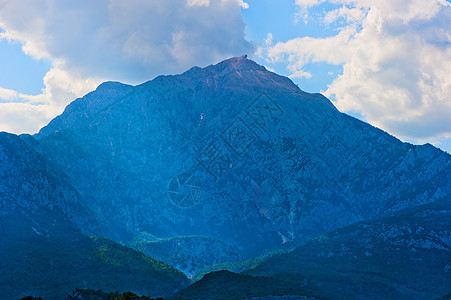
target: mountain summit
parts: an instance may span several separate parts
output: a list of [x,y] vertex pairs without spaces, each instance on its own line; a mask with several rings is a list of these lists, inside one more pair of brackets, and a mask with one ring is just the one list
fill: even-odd
[[[176,255],[188,255],[184,263],[165,260],[190,274],[208,265],[251,257],[272,249],[299,244],[307,239],[353,223],[451,197],[451,156],[431,145],[417,146],[401,142],[383,131],[338,111],[328,99],[321,95],[303,92],[289,79],[269,71],[249,59],[233,58],[205,68],[194,67],[180,75],[159,77],[135,87],[115,82],[102,83],[96,90],[73,102],[34,137],[22,137],[47,160],[50,167],[62,171],[79,196],[80,204],[90,215],[73,216],[82,225],[84,218],[96,220],[99,228],[80,228],[86,232],[99,234],[136,247],[163,260],[161,253],[170,248]],[[182,238],[184,247],[174,242],[174,238]]]

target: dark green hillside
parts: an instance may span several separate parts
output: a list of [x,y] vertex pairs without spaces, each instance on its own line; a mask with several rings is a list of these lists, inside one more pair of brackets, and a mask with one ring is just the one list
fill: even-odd
[[308,278],[307,291],[323,297],[337,299],[434,299],[449,293],[451,285],[451,202],[449,198],[442,201],[406,211],[375,221],[356,224],[333,232],[311,240],[287,254],[276,255],[243,273],[255,276],[270,276],[295,283]]
[[[267,254],[267,255],[233,263],[219,263],[208,267],[196,273],[191,279],[192,282],[198,281],[202,279],[206,274],[218,271],[226,270],[235,273],[240,273],[255,266],[269,258],[275,255],[288,252],[290,250],[286,249],[287,250],[274,251]],[[292,250],[294,247],[289,249]]]
[[153,296],[168,295],[185,286],[189,281],[181,272],[144,254],[103,238],[91,238],[81,233],[77,226],[83,226],[87,232],[93,228],[91,219],[80,217],[89,210],[85,207],[79,204],[80,196],[70,185],[67,179],[55,169],[51,169],[43,157],[23,143],[17,136],[0,132],[0,299],[18,299],[29,295],[40,296],[45,300],[62,299],[76,288],[90,288],[94,289],[130,291]]
[[264,297],[270,295],[297,295],[296,299],[317,299],[305,296],[306,290],[300,285],[295,286],[287,282],[269,277],[256,277],[234,273],[227,271],[217,271],[205,275],[202,279],[176,294],[172,299],[240,299],[256,297]]
[[23,296],[30,295],[41,296],[45,299],[61,299],[77,288],[84,288],[101,289],[105,291],[125,291],[129,290],[142,294],[154,296],[166,296],[185,286],[189,281],[182,273],[168,265],[147,256],[142,253],[116,243],[107,239],[96,237],[89,238],[66,226],[60,220],[54,219],[51,224],[47,224],[42,219],[38,221],[39,227],[31,221],[27,221],[20,212],[14,212],[14,221],[21,219],[22,222],[9,222],[10,218],[0,218],[0,227],[2,231],[0,239],[0,299],[18,299]]

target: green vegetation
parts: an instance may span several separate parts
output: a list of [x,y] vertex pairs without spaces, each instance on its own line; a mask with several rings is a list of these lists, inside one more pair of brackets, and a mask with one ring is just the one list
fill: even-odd
[[238,272],[245,268],[241,274],[236,274],[226,271],[218,271],[207,274],[201,279],[175,295],[173,299],[194,299],[198,298],[219,299],[240,299],[244,297],[263,297],[269,295],[301,295],[320,298],[333,299],[451,299],[449,292],[451,277],[448,266],[450,255],[449,237],[451,225],[451,208],[449,199],[420,207],[406,210],[368,222],[362,222],[312,239],[294,250],[233,264],[221,264],[213,266],[195,275],[196,281],[203,273],[216,269],[225,268]]
[[[147,256],[140,252],[101,237],[88,237],[69,227],[62,222],[53,219],[47,220],[34,218],[44,228],[50,228],[49,233],[37,228],[36,231],[45,233],[38,234],[30,228],[38,226],[29,219],[25,219],[20,212],[6,219],[0,219],[0,227],[4,230],[0,236],[0,299],[19,299],[24,291],[29,295],[40,295],[44,300],[63,299],[76,288],[93,289],[100,289],[104,291],[129,290],[144,294],[158,296],[167,296],[186,286],[189,281],[183,273],[166,264]],[[14,219],[14,224],[7,223]]]
[[108,293],[101,291],[103,290],[80,289],[76,289],[72,294],[67,296],[68,300],[72,299],[83,300],[165,300],[161,297],[157,298],[152,298],[148,296],[140,296],[132,292],[128,291],[121,294],[117,291]]
[[254,276],[268,276],[294,284],[306,279],[306,291],[324,298],[345,299],[365,298],[370,299],[433,299],[449,292],[449,285],[451,281],[451,273],[446,271],[446,266],[449,262],[450,248],[445,242],[449,237],[449,228],[451,228],[451,212],[448,200],[408,210],[377,220],[356,224],[311,240],[287,254],[276,255],[247,270],[243,273]]
[[101,290],[83,289],[79,289],[77,288],[72,294],[67,296],[67,299],[70,300],[110,300],[119,297],[121,297],[121,295],[118,291],[114,292],[107,293]]
[[110,300],[163,300],[163,298],[161,297],[157,298],[153,298],[146,296],[139,296],[131,292],[126,292],[121,295],[123,296],[113,298]]
[[148,256],[143,253],[124,246],[105,238],[95,236],[90,238],[93,243],[95,244],[94,249],[96,255],[104,264],[114,268],[115,267],[126,268],[143,271],[156,272],[160,275],[168,278],[173,277],[185,277],[181,271],[175,269],[169,265]]
[[193,282],[199,281],[207,274],[213,272],[224,270],[229,271],[235,273],[239,273],[253,267],[275,255],[288,252],[286,251],[276,251],[263,256],[250,259],[233,263],[224,263],[216,264],[212,266],[206,268],[196,273],[191,280]]
[[257,277],[233,273],[228,271],[219,271],[207,274],[199,281],[191,285],[186,289],[181,291],[171,298],[172,300],[185,299],[242,299],[252,297],[262,297],[270,295],[293,295],[304,296],[308,295],[304,288],[300,285],[269,277]]
[[149,256],[156,258],[178,268],[187,274],[193,275],[207,266],[210,266],[219,263],[234,262],[241,259],[236,248],[222,241],[203,236],[183,236],[152,240],[152,236],[145,233],[140,233],[129,246],[143,252]]

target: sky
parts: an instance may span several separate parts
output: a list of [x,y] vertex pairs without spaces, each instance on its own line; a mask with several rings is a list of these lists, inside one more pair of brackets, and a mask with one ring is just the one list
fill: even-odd
[[57,115],[61,114],[67,104],[93,90],[102,82],[109,80],[133,84],[139,84],[162,74],[179,74],[195,65],[202,67],[244,54],[270,70],[289,77],[305,92],[322,92],[340,110],[382,129],[404,141],[418,144],[431,143],[451,154],[451,2],[447,0],[185,0],[0,0],[0,130],[15,133],[35,133]]

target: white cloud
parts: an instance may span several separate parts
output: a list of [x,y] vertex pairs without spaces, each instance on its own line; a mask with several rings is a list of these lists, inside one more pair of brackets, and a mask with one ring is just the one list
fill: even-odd
[[[360,113],[371,123],[384,129],[402,138],[413,141],[438,141],[451,135],[451,5],[445,0],[402,0],[398,1],[386,0],[330,0],[334,8],[323,13],[324,24],[337,27],[337,34],[326,38],[301,37],[267,47],[263,53],[270,62],[288,62],[288,69],[294,75],[303,74],[305,65],[320,62],[343,66],[343,73],[333,81],[325,92],[326,96],[333,98],[337,107],[343,111]],[[326,2],[321,0],[296,0],[301,10]]]
[[333,23],[342,18],[349,24],[360,22],[365,18],[365,11],[359,8],[349,8],[345,6],[340,7],[340,8],[333,10],[327,12],[324,17],[324,22],[327,26]]
[[18,94],[16,91],[9,89],[7,89],[0,87],[0,101],[9,101],[14,100],[18,98]]
[[207,6],[207,8],[210,4],[210,0],[187,0],[188,5],[191,6]]
[[295,0],[296,5],[302,8],[308,8],[314,6],[316,6],[326,1],[327,0]]
[[242,0],[237,0],[238,3],[240,7],[244,9],[248,9],[249,8],[249,4]]
[[61,113],[70,101],[93,90],[101,82],[96,80],[80,78],[61,69],[54,67],[45,75],[44,80],[45,88],[41,94],[37,95],[29,95],[6,89],[0,87],[0,131],[6,131],[12,133],[35,133],[57,115]]
[[312,74],[308,72],[301,70],[297,70],[295,71],[288,77],[293,78],[304,78],[308,79],[312,77]]
[[[35,96],[21,95],[20,91],[16,92],[19,102],[33,101],[42,104],[37,111],[50,120],[50,112],[61,111],[69,102],[91,90],[103,80],[115,80],[135,84],[143,82],[161,74],[180,73],[195,65],[208,65],[229,57],[253,52],[253,46],[245,38],[244,30],[245,26],[240,8],[245,8],[249,5],[241,0],[174,0],[170,1],[150,0],[99,0],[95,1],[85,0],[0,0],[0,27],[5,31],[0,33],[0,37],[21,42],[25,53],[39,59],[44,58],[50,60],[53,66],[44,79],[45,87],[42,95]],[[24,108],[21,106],[9,106],[8,110]],[[33,105],[26,110],[32,111]],[[39,129],[37,124],[33,132]]]
[[52,109],[49,105],[36,105],[25,103],[0,103],[0,131],[4,131],[12,133],[35,133],[37,126],[43,127],[53,115],[54,116]]

